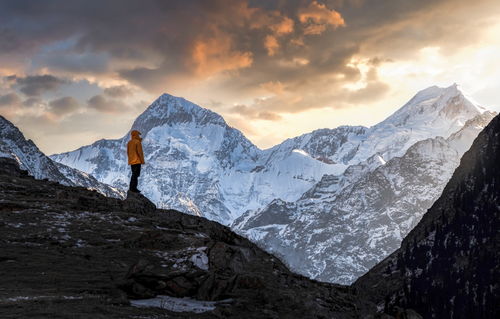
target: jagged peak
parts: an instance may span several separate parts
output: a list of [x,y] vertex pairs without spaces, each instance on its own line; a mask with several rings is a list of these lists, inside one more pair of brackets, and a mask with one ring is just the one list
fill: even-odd
[[167,93],[162,93],[140,116],[146,115],[164,118],[178,115],[180,113],[196,115],[203,116],[211,116],[222,120],[222,117],[218,114],[206,108],[204,108],[184,98],[171,95]]
[[440,87],[436,85],[431,86],[427,88],[421,90],[417,92],[413,98],[411,99],[409,103],[413,101],[415,99],[419,100],[422,99],[428,99],[433,97],[435,98],[440,96],[444,94],[444,93],[453,94],[458,94],[462,91],[457,83],[453,83],[453,84],[447,87]]
[[178,97],[167,93],[162,93],[134,122],[131,129],[137,129],[146,134],[151,129],[160,125],[170,125],[188,123],[194,123],[197,125],[204,125],[211,124],[225,127],[229,127],[222,116],[208,109],[202,107],[182,97]]
[[6,126],[5,125],[9,127],[15,127],[15,125],[11,122],[1,115],[0,116],[0,123],[2,126]]
[[375,127],[379,127],[387,125],[402,126],[407,126],[409,122],[419,122],[420,117],[423,123],[431,124],[428,118],[431,114],[434,118],[438,116],[447,117],[450,121],[458,117],[462,117],[462,120],[466,120],[484,112],[487,110],[471,100],[468,96],[464,94],[457,82],[453,84],[447,87],[432,86],[420,91],[406,103],[394,113]]
[[307,133],[301,134],[301,135],[285,139],[284,141],[269,148],[265,151],[271,151],[279,149],[283,147],[287,147],[290,145],[298,143],[301,144],[301,148],[311,140],[319,139],[322,136],[331,136],[332,138],[336,135],[349,134],[349,133],[361,135],[366,133],[366,131],[370,128],[363,126],[342,125],[335,128],[323,128],[317,129]]
[[11,138],[13,137],[22,139],[28,143],[35,145],[30,139],[26,139],[24,135],[18,127],[13,123],[4,117],[0,115],[0,130],[4,138],[7,134]]

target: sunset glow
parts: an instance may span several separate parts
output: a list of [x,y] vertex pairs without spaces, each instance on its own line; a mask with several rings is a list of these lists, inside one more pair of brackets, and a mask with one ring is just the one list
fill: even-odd
[[347,0],[301,1],[117,1],[85,1],[0,1],[0,114],[15,124],[47,154],[71,150],[101,138],[116,138],[125,135],[134,120],[159,95],[164,92],[185,98],[222,115],[229,124],[239,129],[260,148],[267,148],[285,139],[320,128],[344,125],[373,125],[388,116],[420,90],[433,85],[446,86],[456,83],[475,100],[489,109],[500,111],[500,22],[500,2],[495,0],[387,1]]

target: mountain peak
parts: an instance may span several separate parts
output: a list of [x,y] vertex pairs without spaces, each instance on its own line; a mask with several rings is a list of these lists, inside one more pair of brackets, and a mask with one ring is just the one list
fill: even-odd
[[227,126],[227,125],[223,118],[218,114],[208,109],[202,107],[189,101],[184,98],[171,95],[167,93],[163,93],[137,118],[133,124],[132,129],[137,129],[145,134],[152,128],[163,125],[183,125],[190,123],[201,126],[204,125],[210,125]]
[[474,102],[464,94],[457,83],[453,83],[451,86],[445,87],[432,86],[420,91],[403,106],[385,120],[375,127],[384,127],[388,125],[401,127],[414,128],[425,126],[429,126],[429,122],[439,126],[455,123],[460,127],[467,120],[486,111],[485,109]]
[[433,97],[436,98],[444,94],[444,93],[453,94],[457,94],[461,93],[461,89],[457,83],[453,83],[453,84],[447,87],[440,87],[436,85],[431,86],[427,88],[421,90],[417,92],[413,98],[408,103],[412,102],[416,102],[421,100],[425,100]]

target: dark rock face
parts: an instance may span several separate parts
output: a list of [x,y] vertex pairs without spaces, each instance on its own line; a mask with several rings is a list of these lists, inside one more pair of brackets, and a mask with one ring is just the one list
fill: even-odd
[[[140,316],[160,318],[355,318],[363,307],[351,287],[316,282],[292,273],[277,259],[220,224],[172,210],[157,210],[151,202],[142,195],[132,194],[125,200],[107,198],[96,192],[80,187],[69,187],[53,182],[34,179],[19,169],[14,160],[0,158],[0,318],[36,317],[119,318],[136,318]],[[174,313],[158,308],[134,308],[129,303],[129,299],[149,298],[157,295],[164,295],[220,302],[215,310],[199,314],[189,313]]]
[[500,160],[500,117],[497,116],[480,134],[469,151],[464,155],[458,168],[444,190],[441,196],[423,217],[421,221],[403,241],[401,248],[373,268],[353,285],[364,295],[388,313],[395,314],[405,308],[414,309],[425,318],[500,318],[499,280],[500,272],[499,244],[500,240],[500,171],[498,167]]

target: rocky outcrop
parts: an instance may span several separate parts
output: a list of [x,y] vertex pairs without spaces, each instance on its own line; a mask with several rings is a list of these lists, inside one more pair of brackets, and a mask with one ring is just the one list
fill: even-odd
[[426,213],[420,222],[404,239],[400,248],[356,281],[354,285],[362,295],[378,305],[379,309],[395,315],[403,308],[413,308],[425,318],[500,318],[499,303],[500,251],[500,171],[497,166],[500,161],[500,119],[498,115],[479,135],[468,152],[464,154],[458,167],[439,198]]
[[[355,318],[364,306],[350,287],[317,282],[290,272],[279,260],[220,224],[172,210],[157,210],[147,198],[137,194],[130,194],[126,200],[107,198],[96,192],[80,187],[67,187],[55,182],[34,179],[18,167],[15,160],[0,158],[0,318],[35,317],[84,317],[129,318],[163,316],[203,318]],[[137,308],[130,305],[128,300],[153,297],[158,295],[216,301],[215,310],[203,313],[172,313],[168,310],[157,308]]]

